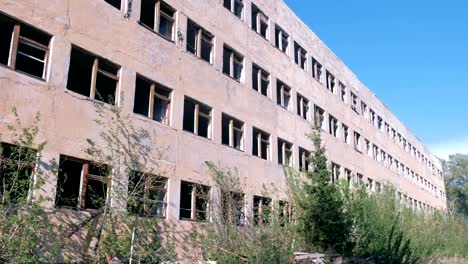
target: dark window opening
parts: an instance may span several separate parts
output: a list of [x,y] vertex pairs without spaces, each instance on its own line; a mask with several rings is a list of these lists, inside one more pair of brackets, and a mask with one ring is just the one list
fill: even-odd
[[278,139],[278,163],[285,166],[292,166],[292,144],[286,141],[279,138]]
[[265,38],[268,39],[268,17],[257,7],[253,4],[252,5],[252,29]]
[[269,83],[270,83],[269,78],[269,73],[264,70],[256,65],[254,63],[253,68],[253,77],[252,75],[253,83],[253,89],[257,91],[263,95],[268,97]]
[[188,220],[197,221],[207,221],[208,217],[208,204],[210,187],[206,186],[192,183],[185,182],[181,182],[180,207],[179,218]]
[[277,104],[282,107],[289,110],[290,101],[291,95],[291,89],[282,82],[283,81],[277,80]]
[[227,115],[223,114],[222,117],[222,144],[232,147],[239,150],[243,150],[243,128],[244,124],[240,121]]
[[134,113],[140,114],[145,116],[149,118],[167,125],[169,125],[170,121],[170,116],[171,90],[161,85],[141,76],[137,75],[135,90],[134,109]]
[[140,23],[145,26],[158,33],[163,37],[169,40],[173,40],[173,35],[175,19],[175,10],[164,2],[160,0],[142,0],[141,4]]
[[121,8],[121,0],[103,0],[106,2],[116,8],[120,10]]
[[197,25],[192,21],[188,19],[187,36],[187,51],[208,62],[212,63],[213,42],[213,38],[212,34]]
[[299,167],[301,170],[302,171],[308,171],[309,169],[309,162],[311,153],[308,151],[302,148],[299,148]]
[[244,225],[244,194],[235,192],[221,190],[221,206],[223,221],[226,223],[234,224],[240,226]]
[[285,53],[287,53],[289,42],[288,40],[289,36],[289,35],[284,32],[280,27],[276,25],[275,32],[275,46],[280,50]]
[[184,105],[183,128],[184,130],[195,134],[199,136],[211,139],[211,108],[207,106],[193,100],[194,99],[185,98]]
[[154,216],[165,217],[166,213],[165,213],[167,205],[166,199],[167,187],[167,178],[160,177],[155,175],[133,171],[130,175],[129,180],[127,209],[130,213],[141,216]]
[[252,155],[256,156],[263,159],[268,160],[270,159],[270,135],[267,133],[255,128],[253,128]]
[[254,204],[253,208],[254,218],[254,225],[265,224],[266,224],[270,223],[272,210],[271,205],[271,199],[257,196],[254,196]]
[[294,53],[295,63],[301,67],[302,69],[306,70],[307,54],[305,50],[297,43],[295,41],[294,46],[295,53],[294,51]]
[[223,50],[223,73],[238,81],[239,82],[241,82],[243,73],[243,57],[233,50],[232,49],[225,46]]
[[303,118],[303,119],[308,120],[309,105],[309,101],[306,98],[299,94],[297,94],[297,114]]

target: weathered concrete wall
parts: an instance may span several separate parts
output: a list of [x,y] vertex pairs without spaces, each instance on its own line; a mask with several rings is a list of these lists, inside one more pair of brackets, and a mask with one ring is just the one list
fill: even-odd
[[[260,195],[264,185],[274,185],[278,190],[273,199],[285,199],[286,184],[282,165],[278,165],[278,137],[293,143],[294,168],[299,168],[298,147],[312,150],[312,144],[305,134],[311,131],[311,123],[295,115],[296,92],[301,94],[347,125],[350,129],[351,143],[354,130],[373,143],[445,192],[443,180],[424,165],[370,124],[369,120],[354,112],[348,103],[344,104],[337,95],[332,95],[323,85],[312,78],[310,56],[315,58],[340,81],[350,88],[372,109],[430,159],[440,171],[441,164],[427,149],[355,75],[289,9],[281,0],[258,0],[253,2],[269,17],[269,42],[250,29],[250,0],[245,0],[245,21],[240,20],[225,9],[220,0],[166,0],[177,11],[175,28],[185,36],[188,17],[214,35],[214,64],[210,65],[187,52],[185,41],[170,42],[138,25],[140,0],[132,0],[131,18],[124,18],[125,11],[118,10],[101,0],[45,0],[2,0],[0,4],[0,11],[52,34],[49,75],[44,82],[0,66],[0,126],[13,123],[12,107],[16,107],[24,124],[32,123],[33,113],[40,112],[42,117],[39,139],[47,141],[43,159],[58,161],[61,154],[81,158],[88,158],[83,152],[88,137],[100,143],[99,132],[103,129],[92,121],[96,118],[94,103],[89,99],[66,89],[70,58],[71,44],[76,45],[122,66],[118,94],[124,98],[121,109],[132,115],[136,73],[141,74],[174,90],[171,108],[171,124],[167,126],[134,114],[134,125],[158,136],[153,144],[164,150],[164,162],[169,180],[167,218],[176,222],[180,241],[185,240],[193,223],[179,220],[180,180],[213,185],[204,162],[209,161],[220,162],[224,167],[238,167],[247,197],[247,206],[252,207],[252,195]],[[346,168],[382,183],[393,184],[402,192],[435,208],[446,209],[446,198],[434,195],[375,161],[367,155],[355,151],[352,144],[346,144],[341,140],[323,132],[323,139],[330,159]],[[184,96],[188,96],[212,107],[212,139],[208,140],[182,130]],[[293,57],[287,56],[274,47],[274,24],[280,25],[291,37],[290,42],[291,55],[293,39],[308,51],[308,71],[304,71],[293,62]],[[245,122],[243,152],[221,145],[221,116],[223,112]],[[238,83],[222,73],[223,42],[229,45],[244,56],[244,82]],[[252,156],[252,126],[271,133],[272,161],[266,161]],[[270,99],[260,95],[252,89],[252,61],[271,73]],[[287,111],[276,104],[276,79],[280,79],[292,88],[292,111]],[[54,207],[56,175],[45,166],[50,179],[41,192],[52,199],[47,206]],[[10,141],[12,136],[2,129],[1,141]]]

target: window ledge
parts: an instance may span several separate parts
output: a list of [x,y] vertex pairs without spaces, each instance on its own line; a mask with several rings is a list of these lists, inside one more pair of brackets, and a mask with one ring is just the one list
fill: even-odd
[[185,48],[184,52],[192,57],[193,57],[197,59],[197,61],[202,61],[204,63],[210,65],[208,66],[213,66],[215,65],[211,62],[209,62],[196,55],[189,51]]
[[231,149],[237,151],[241,153],[246,154],[244,150],[235,148],[231,146],[224,144],[220,144],[223,146],[229,148],[227,149]]
[[140,21],[138,21],[138,24],[144,28],[157,35],[163,39],[173,44],[175,44],[175,41],[171,39],[170,39],[156,31],[148,26],[144,24]]
[[212,139],[197,135],[192,132],[185,130],[182,128],[183,135],[184,134],[185,134],[198,139],[202,140],[206,142],[213,143],[214,145],[214,143]]
[[0,64],[0,68],[4,68],[12,72],[18,73],[18,74],[27,76],[28,77],[35,80],[39,81],[43,83],[47,83],[48,82],[44,79],[28,73],[21,71],[12,69],[12,68],[6,65],[2,64]]
[[243,82],[234,78],[235,77],[232,77],[229,75],[225,73],[221,70],[222,74],[223,75],[236,82],[240,84],[243,84]]
[[160,126],[160,127],[172,130],[176,131],[175,130],[177,129],[173,128],[170,124],[165,124],[155,120],[149,118],[143,115],[136,113],[134,113],[132,112],[134,116],[135,119],[142,121],[146,123],[154,124]]
[[[113,107],[119,108],[118,107],[117,105],[114,105],[100,101],[99,100],[91,99],[91,97],[80,94],[66,88],[65,89],[65,93],[70,95],[71,96],[83,101],[87,101],[92,103],[95,104],[101,104],[101,105],[106,108]],[[106,109],[109,110],[111,109]]]

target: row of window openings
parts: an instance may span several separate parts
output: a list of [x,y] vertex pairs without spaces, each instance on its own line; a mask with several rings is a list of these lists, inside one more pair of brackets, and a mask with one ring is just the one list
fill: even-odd
[[401,203],[409,208],[414,209],[412,210],[427,211],[434,212],[436,209],[428,205],[427,204],[417,200],[399,192],[397,192],[397,201]]

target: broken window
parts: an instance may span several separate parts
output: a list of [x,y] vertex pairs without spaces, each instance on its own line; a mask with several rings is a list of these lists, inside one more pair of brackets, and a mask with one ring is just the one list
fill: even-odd
[[128,212],[141,216],[154,216],[165,217],[167,205],[166,197],[168,180],[167,179],[156,175],[133,171],[129,174],[128,199],[127,208]]
[[338,137],[338,120],[334,117],[331,115],[329,115],[329,133],[335,137]]
[[253,129],[252,154],[253,155],[266,160],[270,160],[270,135],[267,133],[254,127]]
[[244,5],[243,0],[224,0],[224,4],[223,2],[224,7],[234,14],[236,16],[241,19],[243,18],[243,13]]
[[115,105],[117,98],[117,87],[119,83],[119,77],[120,67],[113,63],[107,60],[91,54],[77,47],[73,46],[71,52],[67,89],[82,95],[90,97],[92,99]]
[[357,174],[357,179],[359,184],[362,185],[363,184],[363,180],[364,178],[362,174],[358,173]]
[[184,105],[183,126],[183,130],[194,133],[196,135],[210,139],[211,139],[211,107],[210,107],[192,99],[185,96]]
[[253,63],[252,78],[252,88],[263,95],[267,97],[268,97],[270,81],[270,74],[258,66],[254,64]]
[[332,182],[334,182],[338,180],[339,180],[340,176],[341,166],[336,163],[332,162],[331,166],[332,178]]
[[327,88],[330,92],[335,93],[336,80],[335,78],[330,72],[326,71]]
[[370,110],[370,121],[371,125],[376,126],[377,126],[377,121],[375,112],[371,109]]
[[348,184],[348,187],[352,187],[352,171],[346,168],[345,167],[344,173],[345,171],[345,178]]
[[378,116],[377,119],[377,126],[379,130],[383,131],[384,127],[383,129],[383,121],[382,117]]
[[303,70],[307,70],[307,53],[298,43],[294,42],[294,55],[295,63],[300,66]]
[[277,80],[277,104],[282,107],[288,110],[289,110],[290,101],[291,97],[291,89],[282,82],[283,81]]
[[303,118],[303,119],[308,120],[309,112],[309,101],[303,96],[299,94],[297,94],[297,114]]
[[244,225],[245,221],[244,207],[244,203],[245,195],[241,193],[221,190],[221,207],[223,219],[225,223],[234,224],[240,226]]
[[223,53],[223,73],[229,76],[239,82],[241,82],[243,78],[243,64],[244,58],[240,54],[236,52],[232,49],[226,46],[224,46]]
[[358,112],[358,108],[357,110],[358,104],[358,98],[356,94],[352,92],[351,93],[351,109],[355,111],[357,114]]
[[322,65],[314,58],[312,58],[312,74],[314,79],[320,82],[321,82],[322,78]]
[[360,152],[361,152],[361,136],[358,132],[354,132],[354,146],[355,150],[356,150]]
[[292,156],[292,144],[286,141],[279,138],[278,139],[278,161],[280,165],[292,167],[293,163]]
[[209,195],[210,187],[198,184],[181,181],[180,202],[180,207],[179,218],[184,220],[201,221],[208,221],[208,207]]
[[372,151],[373,155],[373,159],[376,161],[379,161],[379,149],[374,143],[373,148],[373,153]]
[[289,40],[289,36],[282,28],[277,25],[276,24],[275,31],[275,44],[276,48],[277,48],[283,52],[283,53],[288,54]]
[[244,127],[244,123],[236,119],[225,114],[222,114],[222,144],[226,145],[239,150],[244,150],[243,135]]
[[0,14],[0,63],[11,69],[42,79],[46,80],[49,55],[49,47],[51,36],[48,34],[35,28]]
[[346,87],[343,83],[339,82],[340,93],[341,99],[345,104],[346,102],[347,96]]
[[374,181],[370,178],[368,178],[368,183],[367,187],[369,191],[374,192],[375,192]]
[[254,196],[253,211],[254,221],[254,225],[263,224],[268,224],[270,221],[271,214],[272,210],[271,205],[271,199],[269,198],[262,197],[258,196]]
[[106,203],[109,187],[110,189],[111,175],[111,168],[106,165],[78,159],[61,155],[60,158],[57,189],[56,205],[60,207],[68,207],[82,209],[101,209]]
[[390,129],[391,131],[390,125],[386,122],[385,121],[384,128],[385,126],[385,131],[388,137],[389,135],[389,138],[391,134],[390,133]]
[[368,118],[368,111],[366,103],[365,103],[361,101],[361,111],[362,115],[366,118]]
[[324,123],[325,118],[325,114],[324,110],[319,107],[320,106],[315,105],[314,108],[314,122],[316,127],[319,128],[324,129],[325,127],[325,121]]
[[268,18],[258,7],[253,4],[252,5],[252,15],[251,19],[252,23],[252,29],[266,39],[269,39],[268,30]]
[[37,151],[29,148],[4,143],[0,143],[0,204],[4,205],[11,204],[15,204],[22,201],[26,201],[33,184],[33,174],[35,169],[37,158]]
[[279,214],[278,214],[281,226],[284,226],[285,223],[288,223],[292,221],[292,208],[289,202],[283,201],[279,200],[281,201],[278,201],[278,210]]
[[163,1],[159,0],[141,0],[140,24],[158,33],[163,37],[169,40],[173,41],[174,39],[175,10]]
[[187,32],[187,51],[204,60],[212,64],[213,62],[213,35],[196,24],[192,21],[188,19]]
[[121,0],[103,0],[106,2],[116,8],[120,10],[121,8]]
[[309,169],[309,159],[311,154],[310,151],[308,151],[300,147],[299,148],[299,168],[303,171],[308,171]]
[[349,128],[344,124],[342,124],[343,140],[346,144],[350,144],[349,133]]
[[162,123],[166,125],[170,125],[170,114],[171,94],[171,90],[159,84],[149,80],[141,76],[137,75],[135,88],[135,92],[134,105],[133,112],[139,114],[143,115],[149,118]]

